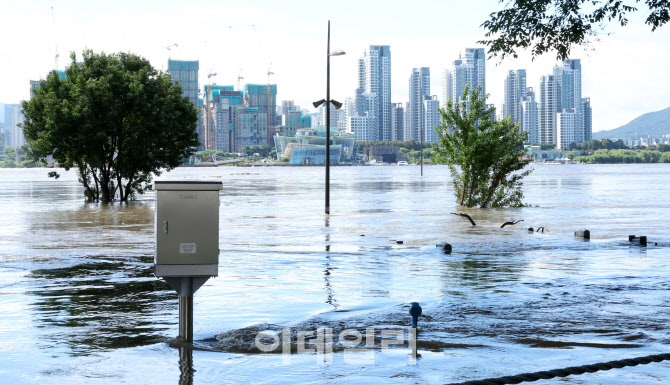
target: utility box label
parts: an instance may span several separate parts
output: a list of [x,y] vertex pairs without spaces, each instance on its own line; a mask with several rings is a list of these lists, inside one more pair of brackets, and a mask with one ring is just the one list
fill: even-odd
[[181,243],[179,244],[180,248],[180,254],[196,254],[196,243]]

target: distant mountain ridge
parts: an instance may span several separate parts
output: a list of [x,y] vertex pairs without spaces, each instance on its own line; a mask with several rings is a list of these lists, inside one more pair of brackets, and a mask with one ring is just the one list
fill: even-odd
[[639,137],[645,137],[650,136],[655,137],[659,137],[670,134],[670,107],[663,110],[644,114],[634,119],[628,123],[615,129],[596,132],[593,133],[593,139],[618,139]]

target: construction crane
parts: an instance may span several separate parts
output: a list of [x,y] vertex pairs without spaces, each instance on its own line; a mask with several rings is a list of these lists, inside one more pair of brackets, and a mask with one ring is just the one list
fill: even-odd
[[274,132],[274,126],[275,114],[272,112],[274,109],[272,105],[271,78],[271,76],[275,74],[271,70],[272,63],[268,59],[263,49],[263,45],[258,35],[257,29],[253,23],[251,26],[258,41],[258,47],[264,61],[267,65],[267,73],[266,100],[266,110],[267,120],[266,118],[267,125],[266,129],[267,139],[267,144],[273,147],[272,139]]
[[178,44],[176,43],[169,45],[165,48],[168,50],[168,57],[170,60],[171,56],[171,51],[172,47],[178,47]]
[[270,70],[271,62],[267,72],[268,79],[266,91],[267,113],[267,144],[272,147],[273,143],[272,142],[272,138],[274,135],[274,126],[275,113],[273,112],[274,108],[271,108],[272,103],[271,90],[271,76],[275,74]]
[[204,150],[215,149],[215,136],[212,132],[212,117],[210,101],[211,83],[211,78],[217,75],[217,73],[213,72],[214,66],[210,71],[207,76],[208,80],[208,85],[205,91],[205,106],[206,114],[204,132]]
[[54,7],[52,6],[51,6],[51,11],[53,28],[53,32],[55,48],[55,65],[54,70],[58,71],[58,62],[59,56],[57,38],[56,29],[56,24],[54,11]]

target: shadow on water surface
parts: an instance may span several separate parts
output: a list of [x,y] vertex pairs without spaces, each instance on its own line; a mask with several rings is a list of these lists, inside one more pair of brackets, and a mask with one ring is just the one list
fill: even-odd
[[167,284],[154,278],[150,257],[95,257],[86,262],[68,267],[35,270],[27,276],[35,282],[34,289],[29,292],[36,300],[31,304],[35,311],[35,320],[39,328],[48,328],[46,339],[54,345],[61,345],[65,340],[74,355],[85,355],[91,352],[102,350],[153,344],[164,340],[164,331],[158,326],[171,323],[167,319],[163,322],[156,322],[157,318],[170,316],[176,297]]

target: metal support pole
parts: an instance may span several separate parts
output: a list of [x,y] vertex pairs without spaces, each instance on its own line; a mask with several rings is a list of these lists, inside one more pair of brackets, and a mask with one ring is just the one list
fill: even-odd
[[193,295],[181,296],[180,294],[179,299],[179,336],[185,341],[189,343],[193,343]]
[[420,130],[420,134],[421,142],[420,146],[421,160],[421,177],[423,177],[423,162],[424,164],[423,155],[423,127],[421,127]]
[[330,96],[330,21],[328,21],[328,29],[327,52],[327,94],[325,106],[326,106],[326,172],[325,181],[326,185],[325,192],[325,213],[330,215],[330,196],[329,192],[330,188],[330,107],[331,103]]

